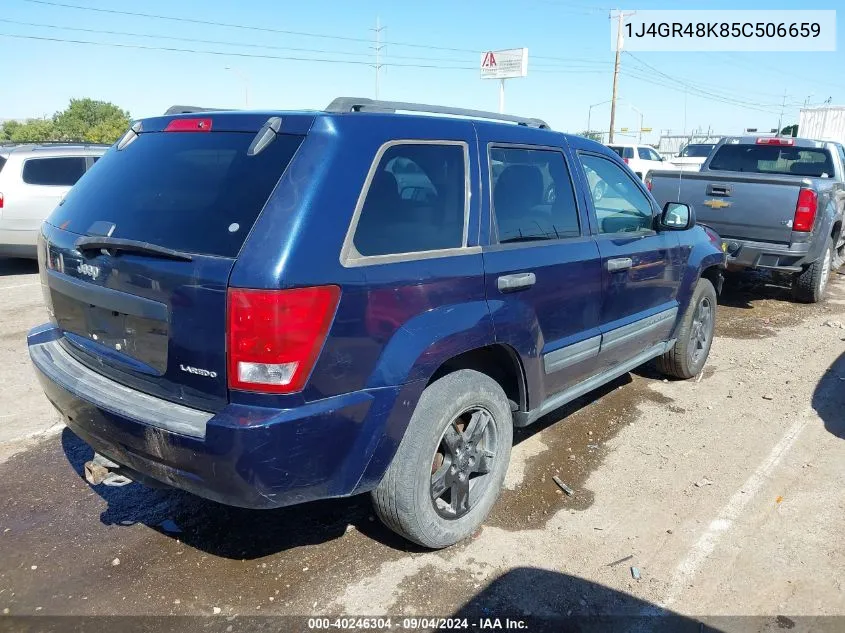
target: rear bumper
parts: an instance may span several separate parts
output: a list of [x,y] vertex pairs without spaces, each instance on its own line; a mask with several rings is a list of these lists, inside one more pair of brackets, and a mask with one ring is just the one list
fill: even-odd
[[758,242],[726,238],[722,238],[727,247],[727,267],[732,268],[751,268],[771,270],[792,273],[801,272],[806,264],[812,263],[808,260],[810,248],[810,242],[796,243],[790,245],[764,242]]
[[386,427],[398,422],[391,416],[399,387],[364,390],[312,402],[296,408],[283,410],[230,404],[217,414],[199,411],[131,390],[89,370],[62,349],[59,330],[49,324],[34,329],[28,335],[29,352],[43,389],[73,431],[98,452],[130,470],[163,483],[229,505],[251,508],[274,508],[323,498],[344,496],[363,491],[377,483],[371,471],[370,458],[383,449]]
[[19,257],[35,258],[37,253],[36,248],[39,230],[23,230],[9,229],[0,218],[0,256]]

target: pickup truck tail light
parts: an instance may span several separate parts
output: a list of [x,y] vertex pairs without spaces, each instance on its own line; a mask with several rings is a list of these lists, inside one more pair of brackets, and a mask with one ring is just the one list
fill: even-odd
[[793,226],[794,231],[808,232],[812,230],[817,210],[818,198],[817,194],[814,190],[806,188],[800,189],[794,217]]
[[4,205],[4,197],[2,193],[0,193],[0,209],[3,209]]
[[653,184],[651,175],[647,175],[645,180],[645,184],[648,190],[648,191],[652,191]]
[[628,158],[623,158],[624,163],[627,165],[629,164],[629,160],[631,159]]
[[227,371],[229,388],[270,393],[295,393],[304,387],[324,343],[334,317],[340,295],[339,286],[320,286],[280,290],[229,289],[227,307]]

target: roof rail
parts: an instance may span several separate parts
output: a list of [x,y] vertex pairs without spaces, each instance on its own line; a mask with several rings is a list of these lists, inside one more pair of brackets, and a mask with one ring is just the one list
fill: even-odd
[[549,125],[543,120],[536,118],[529,118],[477,110],[420,104],[418,103],[373,100],[366,98],[340,97],[335,99],[325,108],[325,112],[339,113],[364,111],[394,113],[398,111],[420,112],[436,114],[442,114],[509,122],[524,126],[546,129],[550,129]]
[[221,108],[212,108],[196,106],[191,106],[175,105],[170,107],[165,111],[164,115],[185,114],[203,112],[221,111],[225,109]]

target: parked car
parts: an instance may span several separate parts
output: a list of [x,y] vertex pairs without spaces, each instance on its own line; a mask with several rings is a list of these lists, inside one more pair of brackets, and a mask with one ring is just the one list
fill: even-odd
[[59,143],[40,143],[36,144],[16,144],[0,145],[0,256],[35,258],[37,241],[40,225],[73,186],[108,148],[108,146]]
[[823,299],[831,269],[842,265],[845,254],[845,241],[842,230],[845,201],[845,184],[843,178],[845,151],[841,144],[796,138],[770,137],[734,137],[721,140],[698,173],[661,171],[653,173],[647,183],[658,202],[681,200],[695,207],[698,219],[714,228],[725,241],[730,267],[764,269],[791,276],[795,299],[814,303]]
[[[91,483],[160,482],[230,505],[264,509],[370,491],[377,514],[392,530],[428,548],[446,547],[474,533],[499,495],[509,460],[514,426],[523,426],[651,359],[667,374],[687,379],[700,373],[710,349],[724,257],[717,236],[698,226],[688,206],[668,203],[663,211],[616,154],[596,142],[551,131],[540,120],[413,104],[339,98],[323,112],[218,112],[158,117],[138,121],[44,223],[39,248],[40,272],[52,317],[28,335],[29,352],[45,391],[71,427],[98,455],[87,466]],[[605,185],[600,200],[592,197],[586,170]],[[473,118],[422,116],[421,110]]]
[[716,145],[715,143],[692,143],[685,146],[679,153],[677,157],[671,158],[665,168],[681,170],[682,171],[698,171],[710,153]]
[[640,179],[644,179],[650,171],[658,169],[665,169],[667,166],[663,157],[652,147],[643,145],[612,144],[607,146],[623,159],[623,160]]

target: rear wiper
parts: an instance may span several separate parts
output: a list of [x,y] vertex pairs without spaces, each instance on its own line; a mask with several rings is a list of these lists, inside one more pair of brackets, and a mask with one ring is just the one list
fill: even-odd
[[86,236],[77,240],[74,247],[81,252],[96,250],[105,250],[113,255],[118,252],[136,253],[183,261],[192,261],[192,255],[183,252],[149,243],[135,240],[102,236]]

